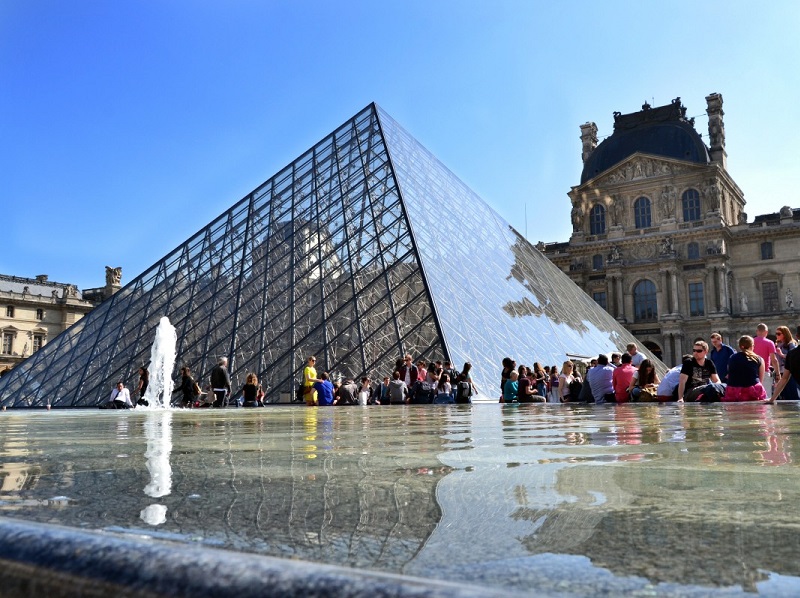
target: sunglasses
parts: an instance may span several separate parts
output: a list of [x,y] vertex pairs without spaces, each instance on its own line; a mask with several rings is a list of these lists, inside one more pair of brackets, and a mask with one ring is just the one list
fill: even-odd
[[697,353],[701,353],[705,350],[701,348],[696,348],[692,350],[694,351],[692,352]]

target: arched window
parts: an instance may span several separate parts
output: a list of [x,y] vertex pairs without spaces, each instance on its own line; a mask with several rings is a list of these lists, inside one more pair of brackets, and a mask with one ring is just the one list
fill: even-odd
[[699,244],[695,242],[692,242],[687,245],[687,258],[691,260],[699,259],[700,255]]
[[683,218],[684,222],[688,222],[700,220],[701,216],[700,196],[698,191],[694,189],[689,189],[683,193],[682,200]]
[[634,308],[634,316],[636,322],[657,321],[657,310],[656,287],[652,281],[646,279],[639,282],[635,285],[633,290]]
[[634,207],[635,225],[637,229],[647,228],[651,227],[651,203],[649,198],[643,196],[636,199],[634,203]]
[[597,254],[593,256],[592,261],[592,266],[593,270],[601,270],[603,267],[603,258],[602,254]]
[[597,203],[590,211],[590,234],[593,235],[604,234],[606,229],[606,212],[605,207]]

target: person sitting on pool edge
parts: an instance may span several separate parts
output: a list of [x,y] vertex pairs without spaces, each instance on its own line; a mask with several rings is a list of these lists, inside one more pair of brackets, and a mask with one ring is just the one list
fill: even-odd
[[320,379],[316,379],[313,383],[313,388],[316,392],[317,398],[317,405],[322,406],[329,406],[334,404],[334,390],[333,385],[330,381],[328,372],[322,372]]

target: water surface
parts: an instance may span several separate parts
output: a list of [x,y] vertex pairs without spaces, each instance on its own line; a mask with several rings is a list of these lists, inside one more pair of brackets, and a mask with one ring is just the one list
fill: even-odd
[[242,551],[535,592],[575,595],[617,594],[652,595],[798,595],[800,591],[800,487],[795,450],[800,424],[798,405],[718,405],[500,406],[321,408],[278,407],[256,410],[152,411],[10,411],[0,414],[0,515],[116,533],[143,535]]

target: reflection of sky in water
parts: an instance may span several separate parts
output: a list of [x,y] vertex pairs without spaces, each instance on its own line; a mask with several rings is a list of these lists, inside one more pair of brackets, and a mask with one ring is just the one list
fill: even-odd
[[641,593],[699,596],[719,591],[731,596],[757,590],[768,595],[796,595],[800,588],[800,541],[798,537],[800,489],[794,446],[800,427],[800,412],[795,404],[776,407],[753,405],[720,406],[628,405],[619,407],[486,405],[453,409],[365,408],[286,408],[192,412],[92,412],[8,413],[0,418],[0,514],[118,533],[132,533],[265,554],[539,592],[571,595]]

